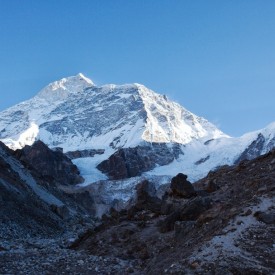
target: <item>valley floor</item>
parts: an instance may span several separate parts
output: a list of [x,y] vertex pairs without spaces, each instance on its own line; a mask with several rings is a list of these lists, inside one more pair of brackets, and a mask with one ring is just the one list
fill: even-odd
[[[91,255],[83,251],[77,251],[63,247],[55,244],[56,240],[45,240],[39,244],[35,243],[31,244],[29,243],[27,247],[17,244],[8,251],[2,250],[0,253],[0,274],[28,274],[33,275],[42,274],[117,274],[123,272],[127,273],[134,269],[130,267],[135,265],[134,261],[127,260],[122,260],[116,257],[104,257]],[[141,274],[139,271],[137,274]]]
[[232,275],[275,274],[275,149],[267,154],[250,161],[243,161],[237,166],[225,166],[214,172],[210,172],[207,177],[197,182],[192,186],[186,179],[185,175],[178,175],[172,179],[171,185],[162,199],[157,197],[155,186],[145,180],[138,185],[136,201],[130,208],[119,211],[112,209],[109,214],[103,216],[101,222],[89,227],[77,234],[69,226],[62,237],[48,238],[24,236],[17,240],[11,237],[0,239],[0,274],[134,274],[195,274]]

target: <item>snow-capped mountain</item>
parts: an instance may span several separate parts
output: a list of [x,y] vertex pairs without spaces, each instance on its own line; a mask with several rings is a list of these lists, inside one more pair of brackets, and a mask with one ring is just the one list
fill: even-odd
[[100,87],[96,87],[91,80],[80,74],[79,75],[62,79],[51,83],[30,100],[21,103],[1,113],[1,137],[9,147],[15,149],[31,143],[36,139],[40,139],[52,147],[61,147],[66,151],[79,150],[95,148],[105,149],[109,148],[134,147],[143,141],[152,142],[174,142],[184,144],[188,143],[194,139],[205,138],[216,138],[224,135],[213,125],[204,119],[196,116],[176,103],[168,100],[165,96],[157,94],[140,84],[120,85],[107,85]]
[[[35,96],[0,113],[0,140],[14,150],[32,144],[35,140],[40,139],[52,148],[60,147],[71,156],[88,182],[107,178],[110,174],[108,169],[117,170],[116,166],[111,167],[108,158],[114,155],[115,163],[120,160],[124,161],[125,177],[139,175],[144,172],[151,174],[171,174],[178,171],[187,173],[192,179],[196,179],[219,165],[230,164],[243,158],[252,157],[265,152],[275,144],[274,137],[274,123],[264,130],[249,134],[239,138],[230,138],[205,119],[195,115],[176,103],[169,100],[166,96],[158,94],[140,84],[112,85],[96,86],[92,81],[81,74],[50,83]],[[139,165],[135,163],[145,159],[146,163]],[[98,168],[106,174],[98,172]],[[98,165],[104,161],[103,165]]]
[[265,128],[260,130],[248,133],[236,138],[232,137],[223,137],[216,139],[211,139],[205,142],[201,142],[200,140],[195,141],[186,145],[184,149],[184,153],[172,162],[167,165],[161,167],[157,167],[146,174],[150,175],[168,175],[173,176],[181,172],[188,174],[191,181],[194,181],[206,176],[209,171],[224,165],[232,165],[237,164],[243,160],[250,160],[255,158],[268,152],[275,147],[275,121]]

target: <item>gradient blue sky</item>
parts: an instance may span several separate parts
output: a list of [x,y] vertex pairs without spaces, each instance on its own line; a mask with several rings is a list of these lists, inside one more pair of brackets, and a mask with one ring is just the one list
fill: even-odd
[[109,83],[119,84],[136,82],[141,83],[157,92],[168,96],[196,114],[205,117],[230,135],[237,136],[249,131],[262,128],[275,119],[275,0],[189,0],[123,0],[110,1],[104,0],[44,0],[0,0],[0,111],[35,95],[39,90],[52,81],[81,72],[90,78],[98,85]]

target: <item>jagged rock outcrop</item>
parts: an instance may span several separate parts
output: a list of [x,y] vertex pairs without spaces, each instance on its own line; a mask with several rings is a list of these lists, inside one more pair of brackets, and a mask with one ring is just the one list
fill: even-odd
[[254,140],[244,151],[238,158],[235,162],[237,164],[244,160],[250,160],[259,156],[264,148],[265,143],[266,141],[263,135],[260,133],[259,135],[258,133],[257,139]]
[[[238,163],[243,159],[249,159],[266,153],[275,146],[275,123],[271,123],[266,128],[246,134],[241,137],[233,138],[223,133],[207,120],[192,113],[178,104],[140,84],[111,85],[97,86],[82,74],[78,74],[49,84],[31,99],[16,105],[0,113],[0,140],[14,150],[21,149],[26,145],[32,145],[36,140],[41,140],[51,148],[59,148],[76,164],[86,180],[93,179],[93,174],[97,173],[95,180],[106,180],[106,175],[110,175],[110,179],[120,179],[140,175],[145,172],[155,176],[163,175],[172,177],[181,172],[187,175],[192,182],[206,176],[209,171],[226,164],[231,165]],[[99,169],[106,174],[98,173],[96,166],[100,163]]]
[[69,158],[65,156],[60,150],[54,151],[48,148],[49,147],[39,140],[30,146],[26,146],[22,149],[15,152],[16,157],[24,164],[24,166],[30,170],[34,170],[40,177],[49,181],[55,181],[64,185],[77,184],[83,182],[84,180],[80,175],[80,173],[76,165],[73,164]]
[[[44,199],[39,198],[39,193],[34,191],[31,186],[26,183],[26,180],[32,181],[31,177],[22,178],[21,171],[17,169],[23,166],[13,158],[9,149],[4,144],[0,142],[0,220],[1,226],[0,233],[0,237],[6,239],[29,235],[33,236],[54,235],[64,229],[57,216],[51,211],[49,206]],[[55,204],[53,199],[53,205]],[[60,205],[56,203],[57,206]]]
[[121,179],[139,176],[144,172],[148,171],[152,169],[157,165],[162,166],[171,163],[174,159],[178,158],[179,154],[182,153],[179,144],[174,144],[170,149],[164,144],[153,143],[151,144],[147,144],[143,146],[138,146],[134,148],[122,148],[117,151],[106,160],[100,163],[97,167],[102,172],[107,174],[110,179]]
[[96,155],[100,155],[104,154],[105,149],[86,149],[88,150],[83,150],[69,151],[64,154],[71,159],[83,158],[90,157],[94,157]]
[[175,222],[180,221],[196,221],[202,213],[203,213],[210,208],[211,208],[212,203],[211,199],[202,197],[198,197],[196,198],[191,200],[186,203],[182,204],[174,205],[174,209],[171,214],[167,215],[167,217],[161,221],[160,221],[158,225],[162,233],[168,232],[172,230],[174,230]]
[[170,187],[171,191],[171,195],[180,197],[185,198],[189,198],[196,195],[196,193],[192,184],[187,180],[187,176],[181,173],[178,174],[178,175],[172,178]]
[[75,249],[83,249],[92,254],[104,257],[111,254],[124,259],[130,258],[136,261],[132,268],[134,272],[141,274],[204,274],[208,273],[215,274],[272,274],[275,270],[275,262],[273,257],[275,230],[274,224],[275,186],[275,150],[254,160],[248,161],[243,161],[237,166],[224,166],[211,173],[205,178],[195,183],[194,186],[197,196],[189,198],[183,198],[165,195],[161,201],[161,205],[171,205],[159,213],[147,206],[155,196],[155,189],[147,182],[142,182],[137,189],[141,200],[137,200],[138,207],[134,211],[113,211],[109,216],[105,216],[101,225],[78,240],[71,247]]
[[275,224],[275,212],[273,208],[273,211],[262,212],[260,211],[256,212],[254,215],[258,220],[267,224]]
[[60,152],[52,152],[43,142],[38,142],[22,151],[13,152],[2,143],[0,141],[0,220],[1,224],[0,233],[0,238],[11,239],[30,237],[42,237],[56,236],[67,230],[70,226],[74,227],[81,219],[83,221],[94,215],[94,209],[93,200],[88,192],[80,190],[75,190],[69,185],[60,186],[60,183],[74,184],[79,177],[79,172],[69,159]]
[[256,139],[252,141],[242,153],[235,161],[235,164],[239,164],[241,161],[246,160],[251,160],[271,150],[275,147],[275,137],[267,139],[262,133],[259,133]]
[[157,191],[154,183],[147,181],[149,180],[144,180],[136,186],[136,200],[134,206],[133,206],[131,211],[138,212],[136,211],[143,210],[149,210],[155,213],[159,213],[160,215],[161,209],[161,200],[157,195]]

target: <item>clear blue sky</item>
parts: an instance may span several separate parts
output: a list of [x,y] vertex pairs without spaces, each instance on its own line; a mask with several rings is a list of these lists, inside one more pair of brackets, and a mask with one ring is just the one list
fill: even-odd
[[81,72],[88,76],[98,85],[109,83],[117,84],[138,82],[178,102],[191,111],[213,122],[229,135],[237,136],[249,131],[261,128],[275,120],[275,0],[269,0],[165,0],[108,0],[44,0],[0,0],[0,111],[33,96],[49,82]]

